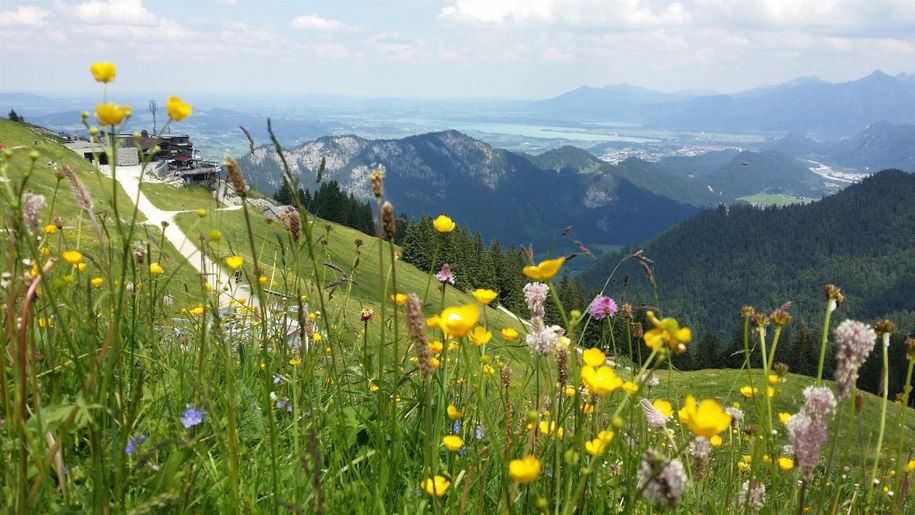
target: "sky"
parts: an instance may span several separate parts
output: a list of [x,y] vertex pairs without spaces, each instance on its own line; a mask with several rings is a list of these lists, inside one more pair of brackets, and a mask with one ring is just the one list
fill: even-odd
[[689,90],[737,91],[812,75],[834,82],[853,80],[879,69],[891,74],[915,72],[915,0],[682,0],[676,3],[653,0],[235,0],[0,0],[0,91],[48,94],[68,94],[98,91],[87,70],[93,61],[111,61],[119,66],[115,89],[127,93],[145,92],[284,95],[333,94],[364,97],[541,99],[584,85],[599,86],[624,82],[666,91]]

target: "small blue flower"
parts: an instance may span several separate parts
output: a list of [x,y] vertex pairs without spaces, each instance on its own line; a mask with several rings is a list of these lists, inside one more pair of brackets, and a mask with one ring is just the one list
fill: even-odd
[[200,424],[204,421],[205,413],[203,410],[188,404],[181,419],[182,425],[187,429]]
[[278,375],[274,375],[273,379],[273,383],[277,385],[282,383],[282,377]]
[[546,469],[545,472],[545,476],[548,478],[552,479],[553,477],[553,471],[550,469]]
[[462,457],[464,457],[466,454],[466,448],[462,447],[458,452],[458,454]]
[[282,399],[276,402],[276,407],[277,409],[281,409],[285,408],[287,403],[286,400]]
[[477,425],[475,431],[475,437],[477,440],[481,440],[484,436],[484,432],[481,426]]
[[457,422],[454,422],[452,429],[453,429],[453,433],[458,434],[461,432],[461,426],[460,422],[456,421]]
[[138,449],[141,446],[147,441],[147,437],[141,433],[137,433],[132,437],[130,438],[125,448],[126,455],[133,455]]

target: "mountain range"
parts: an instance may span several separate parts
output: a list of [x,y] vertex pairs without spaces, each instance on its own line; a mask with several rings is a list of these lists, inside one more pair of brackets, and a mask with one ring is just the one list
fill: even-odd
[[638,123],[648,127],[686,130],[748,132],[799,132],[836,140],[853,135],[874,122],[915,123],[915,74],[891,76],[879,70],[865,77],[842,83],[830,83],[814,77],[803,77],[783,84],[762,87],[735,94],[693,95],[678,93],[665,93],[629,85],[618,85],[601,88],[582,87],[550,99],[532,103],[530,111],[560,120],[589,121],[608,121]]

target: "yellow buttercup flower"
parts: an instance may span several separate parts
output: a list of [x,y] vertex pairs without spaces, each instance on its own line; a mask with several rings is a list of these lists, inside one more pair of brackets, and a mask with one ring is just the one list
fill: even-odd
[[541,471],[540,461],[535,456],[528,456],[522,459],[511,460],[509,464],[509,476],[518,483],[527,484],[537,479]]
[[551,436],[559,438],[562,438],[564,434],[564,430],[561,426],[557,428],[557,425],[555,421],[544,421],[539,421],[538,427],[540,434],[546,436]]
[[83,255],[78,251],[64,251],[62,254],[63,259],[70,265],[75,266],[79,264],[83,260]]
[[638,392],[639,388],[637,384],[630,381],[625,381],[622,386],[622,389],[626,392],[630,394],[634,394]]
[[612,442],[615,433],[611,431],[600,431],[597,438],[585,441],[585,449],[590,455],[595,456],[603,455],[610,442]]
[[451,232],[455,229],[456,225],[451,218],[443,214],[433,220],[433,226],[435,230],[441,233],[447,233]]
[[790,419],[792,415],[790,413],[786,412],[779,412],[778,415],[779,419],[782,424],[787,424]]
[[618,377],[612,369],[606,366],[594,367],[586,366],[581,369],[581,377],[583,385],[593,394],[598,395],[606,395],[621,387],[624,381]]
[[472,292],[474,297],[478,302],[487,305],[497,298],[498,294],[496,291],[489,289],[477,289]]
[[289,360],[289,364],[293,366],[297,366],[302,364],[303,363],[301,359],[293,358],[292,358]]
[[484,375],[488,375],[491,376],[495,374],[495,368],[488,364],[484,364],[483,366],[482,364],[482,371]]
[[490,341],[492,337],[492,332],[486,331],[484,327],[477,325],[468,335],[469,339],[476,345],[479,346],[484,345]]
[[459,436],[453,435],[447,435],[442,438],[442,443],[444,447],[450,451],[455,452],[459,451],[463,446],[463,440]]
[[453,339],[449,339],[448,350],[451,351],[456,350],[460,348],[459,344]]
[[719,446],[723,444],[723,440],[721,436],[719,435],[713,435],[709,440],[711,445],[715,447]]
[[652,349],[657,349],[663,345],[667,345],[670,349],[678,354],[685,352],[686,348],[685,344],[691,342],[691,330],[687,327],[680,327],[676,319],[668,317],[661,320],[657,319],[652,311],[648,311],[646,315],[649,321],[654,327],[654,328],[644,333],[643,338],[647,346]]
[[566,259],[564,257],[554,259],[550,259],[542,261],[537,265],[530,265],[523,268],[524,275],[536,281],[544,282],[549,280],[556,275]]
[[376,384],[372,383],[369,387],[370,392],[374,393],[380,390],[380,387]]
[[769,386],[771,387],[767,387],[767,396],[770,398],[775,396],[776,391],[773,387]]
[[407,299],[407,295],[403,293],[397,293],[391,295],[391,300],[395,302],[396,305],[401,306],[399,305],[404,305]]
[[242,266],[244,262],[243,256],[236,255],[225,258],[225,263],[234,270],[236,270]]
[[787,457],[779,457],[777,461],[779,468],[784,471],[789,471],[793,469],[795,465],[794,459]]
[[120,124],[124,117],[130,114],[130,106],[120,106],[112,102],[105,104],[96,104],[96,117],[101,125],[108,125],[112,126]]
[[702,436],[709,438],[718,434],[725,430],[730,426],[731,420],[731,416],[721,408],[720,404],[716,400],[708,399],[704,400],[697,406],[695,398],[690,395],[686,397],[685,406],[679,412],[680,420],[697,436]]
[[770,384],[774,385],[778,383],[779,379],[778,375],[774,374],[768,374],[767,378]]
[[519,338],[519,332],[512,328],[508,327],[501,330],[501,334],[504,340],[509,341],[513,341]]
[[157,262],[154,262],[149,265],[149,270],[151,274],[155,275],[159,275],[165,272],[162,266]]
[[190,314],[194,316],[201,316],[205,311],[204,307],[200,306],[199,306],[189,310]]
[[53,234],[57,232],[57,226],[53,224],[49,224],[45,226],[44,225],[43,232],[46,234]]
[[77,269],[82,272],[83,271],[85,271],[88,265],[84,262],[81,262],[77,264]]
[[758,394],[758,388],[747,385],[740,388],[740,393],[746,398],[750,398],[754,397],[757,392]]
[[260,284],[265,284],[268,282],[268,278],[267,277],[262,275],[262,276],[259,277],[258,280]]
[[658,399],[653,401],[652,405],[655,409],[659,411],[667,417],[671,417],[673,413],[673,408],[671,403],[664,400]]
[[448,417],[452,420],[457,420],[463,417],[465,413],[466,409],[462,407],[460,410],[453,404],[449,404],[446,410]]
[[430,495],[437,497],[445,496],[451,484],[447,479],[440,475],[437,475],[432,478],[426,479],[421,483],[421,487]]
[[426,319],[426,325],[431,328],[438,328],[439,326],[440,319],[438,315],[432,315]]
[[104,279],[100,277],[96,277],[90,280],[90,284],[94,287],[98,288],[99,287],[104,283]]
[[745,472],[749,470],[750,466],[749,464],[743,461],[737,463],[738,468],[740,472]]
[[915,459],[908,461],[904,468],[905,472],[911,472],[915,471]]
[[446,308],[439,316],[440,319],[439,326],[443,333],[449,336],[462,337],[466,336],[477,323],[480,316],[480,311],[476,304],[466,304],[462,306]]
[[46,247],[41,247],[40,250],[41,255],[45,257],[51,256],[50,255],[50,249]]
[[565,387],[564,392],[565,396],[571,398],[575,396],[576,394],[576,388],[570,385]]
[[582,357],[585,363],[589,366],[594,367],[598,367],[606,364],[606,355],[600,349],[596,348],[589,348],[582,353]]
[[444,347],[442,342],[438,340],[435,340],[427,345],[429,349],[433,354],[439,354],[443,351]]
[[115,78],[116,72],[116,67],[114,64],[107,62],[96,62],[90,66],[90,70],[96,81],[104,83],[112,82]]
[[167,111],[169,118],[175,121],[180,121],[188,117],[192,113],[192,109],[191,105],[182,101],[178,96],[171,96],[167,102]]
[[30,277],[33,278],[37,277],[39,274],[39,267],[37,263],[33,263],[30,270]]

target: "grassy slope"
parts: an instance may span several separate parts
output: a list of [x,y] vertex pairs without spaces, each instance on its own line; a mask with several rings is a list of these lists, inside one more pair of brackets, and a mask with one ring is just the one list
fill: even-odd
[[172,210],[184,210],[204,208],[211,209],[217,207],[214,197],[208,189],[198,186],[179,188],[163,183],[143,183],[140,190],[145,194],[152,204],[161,209]]
[[756,194],[740,197],[737,199],[752,203],[767,206],[782,206],[796,204],[805,204],[817,200],[809,197],[802,197],[785,194],[777,194],[761,192]]

